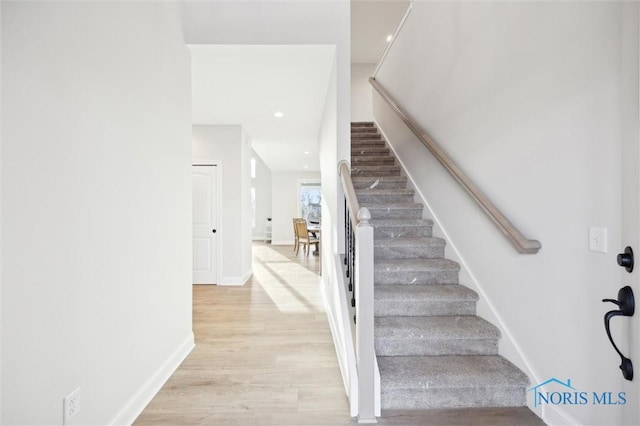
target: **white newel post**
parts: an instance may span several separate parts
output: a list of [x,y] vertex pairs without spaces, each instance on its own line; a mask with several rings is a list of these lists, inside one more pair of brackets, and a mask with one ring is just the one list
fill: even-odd
[[377,423],[375,412],[375,396],[374,371],[375,367],[374,336],[374,263],[373,228],[369,222],[371,216],[368,208],[361,208],[357,214],[359,222],[356,228],[356,251],[355,268],[356,302],[356,351],[358,371],[358,423]]

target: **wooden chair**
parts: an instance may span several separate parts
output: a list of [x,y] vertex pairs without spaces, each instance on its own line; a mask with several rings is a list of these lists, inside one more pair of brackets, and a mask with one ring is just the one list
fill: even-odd
[[318,251],[318,246],[320,241],[316,238],[310,235],[308,231],[306,221],[303,220],[295,223],[297,231],[297,235],[298,245],[296,251],[296,256],[299,251],[300,245],[302,245],[306,248],[304,248],[306,256],[310,255],[309,254],[309,245],[316,245],[316,251]]
[[298,232],[296,225],[296,223],[301,221],[304,222],[306,221],[302,218],[293,218],[294,239],[294,250],[297,254],[299,249]]

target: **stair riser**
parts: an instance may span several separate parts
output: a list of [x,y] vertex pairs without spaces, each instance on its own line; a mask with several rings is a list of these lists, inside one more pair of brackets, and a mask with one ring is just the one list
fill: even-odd
[[408,301],[380,301],[376,300],[374,307],[375,317],[398,316],[441,316],[464,315],[475,315],[476,311],[475,301],[418,301],[414,302]]
[[351,173],[352,177],[356,176],[370,177],[393,176],[400,176],[400,167],[387,168],[383,169],[377,169],[372,167],[370,168],[353,168]]
[[395,157],[387,155],[386,156],[380,155],[354,155],[351,160],[351,166],[355,166],[359,163],[378,162],[391,163],[392,166],[395,162]]
[[354,140],[381,140],[381,136],[380,134],[372,133],[352,133],[351,135],[351,139]]
[[379,246],[374,248],[374,259],[400,259],[421,258],[423,259],[444,258],[444,245],[426,245],[424,246],[396,247],[389,247]]
[[374,284],[377,285],[427,285],[450,284],[459,284],[458,273],[457,271],[430,271],[426,272],[406,271],[387,271],[375,269],[374,272]]
[[389,209],[369,208],[370,214],[371,212],[372,219],[422,219],[422,208],[408,209]]
[[390,156],[390,151],[388,148],[378,147],[365,147],[358,149],[352,146],[351,153],[351,157],[364,156]]
[[377,128],[373,127],[367,127],[353,128],[352,126],[351,130],[351,134],[353,135],[362,134],[376,134],[378,133]]
[[368,127],[374,127],[374,123],[372,122],[352,122],[351,124],[351,128]]
[[397,180],[393,180],[377,179],[377,177],[371,177],[360,180],[358,179],[353,179],[353,184],[355,189],[366,189],[370,188],[381,189],[401,189],[406,187],[406,178],[402,178]]
[[358,193],[357,196],[359,202],[362,203],[376,204],[393,203],[414,203],[414,196],[411,194],[374,194]]
[[373,166],[392,166],[395,164],[395,160],[390,157],[382,157],[376,158],[366,157],[366,159],[361,157],[359,158],[357,157],[352,159],[352,167]]
[[424,339],[385,339],[375,338],[375,349],[377,356],[422,356],[465,355],[496,355],[498,350],[498,344],[497,339],[432,339],[428,340]]
[[408,409],[464,408],[483,407],[495,407],[526,406],[526,390],[521,387],[488,387],[484,388],[433,388],[413,389],[381,390],[381,408],[385,410],[398,409]]
[[419,237],[432,237],[432,226],[394,227],[378,227],[374,226],[374,238],[396,238]]
[[353,140],[351,143],[351,149],[356,150],[370,148],[385,148],[385,141],[381,140]]

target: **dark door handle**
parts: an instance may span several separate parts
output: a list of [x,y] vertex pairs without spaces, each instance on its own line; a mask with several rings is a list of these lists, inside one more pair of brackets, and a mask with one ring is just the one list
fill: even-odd
[[625,286],[618,291],[618,300],[610,299],[603,299],[602,302],[611,302],[617,305],[620,309],[607,312],[604,317],[605,330],[612,345],[621,358],[621,364],[619,367],[622,371],[623,377],[627,380],[631,381],[633,378],[633,368],[632,361],[623,355],[615,343],[611,335],[610,328],[610,320],[616,316],[633,316],[635,309],[635,302],[633,292],[630,286]]
[[634,258],[633,251],[631,247],[627,246],[624,251],[624,253],[617,254],[617,262],[619,266],[624,267],[626,271],[630,273],[633,271],[634,263]]
[[213,228],[212,233],[216,233],[217,231],[218,230],[214,229]]

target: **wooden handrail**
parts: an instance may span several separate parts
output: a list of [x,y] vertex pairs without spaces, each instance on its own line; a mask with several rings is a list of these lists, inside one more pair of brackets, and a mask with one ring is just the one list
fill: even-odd
[[351,178],[350,169],[348,162],[344,160],[341,160],[338,165],[338,171],[341,178],[342,186],[349,209],[352,213],[350,216],[353,227],[357,227],[359,221],[357,217],[360,210],[359,204]]
[[504,215],[493,203],[466,175],[452,160],[440,146],[425,132],[420,129],[398,105],[384,88],[377,81],[372,76],[369,80],[373,87],[402,120],[405,124],[418,138],[453,177],[466,191],[498,228],[519,254],[535,254],[541,249],[541,244],[538,240],[527,239]]

